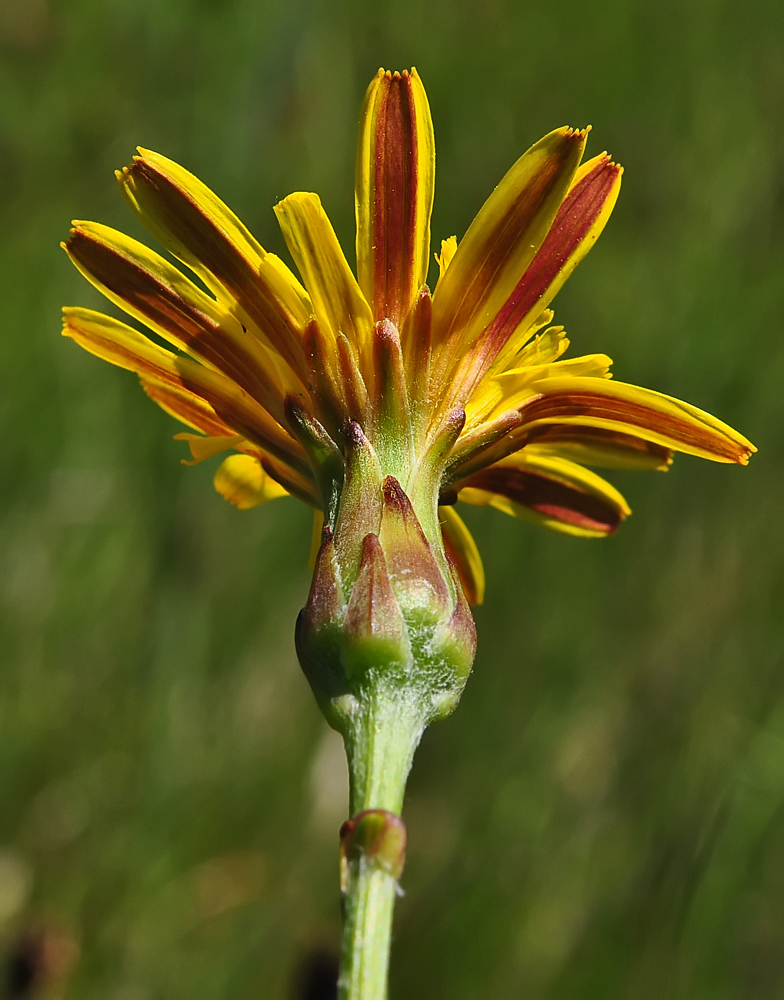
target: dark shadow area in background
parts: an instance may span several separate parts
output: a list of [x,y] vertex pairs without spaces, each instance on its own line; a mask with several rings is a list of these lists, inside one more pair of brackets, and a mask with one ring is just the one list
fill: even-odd
[[339,970],[338,957],[331,951],[324,949],[319,949],[311,952],[302,960],[292,995],[292,1000],[337,1000],[337,985]]
[[16,946],[8,957],[4,972],[4,985],[3,996],[9,1000],[22,1000],[32,996],[37,984],[40,980],[40,973],[42,961],[42,955],[40,941],[33,938],[23,938]]

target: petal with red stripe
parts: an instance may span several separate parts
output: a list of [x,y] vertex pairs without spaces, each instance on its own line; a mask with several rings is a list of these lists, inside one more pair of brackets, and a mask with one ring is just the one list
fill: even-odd
[[490,505],[506,513],[565,533],[587,537],[602,537],[615,532],[621,523],[631,512],[622,495],[602,478],[577,464],[563,459],[547,456],[529,455],[524,451],[471,477],[459,488],[458,497],[461,501],[476,505]]
[[463,238],[437,286],[433,301],[434,338],[449,358],[459,355],[472,346],[485,328],[494,321],[526,272],[550,229],[571,182],[583,153],[587,132],[561,128],[550,133],[529,149],[511,168],[484,204]]
[[243,389],[224,375],[187,358],[180,357],[160,347],[129,326],[92,310],[70,308],[64,310],[64,335],[70,337],[91,353],[118,366],[136,372],[144,382],[169,388],[169,412],[176,410],[171,397],[199,398],[205,402],[221,423],[267,452],[309,475],[309,467],[301,448],[287,432]]
[[313,309],[305,291],[289,269],[275,256],[266,252],[234,214],[207,186],[178,164],[152,151],[140,149],[132,164],[116,174],[126,199],[145,227],[167,250],[193,270],[225,306],[238,311],[241,321],[273,346],[301,378],[305,375],[300,333]]
[[456,571],[467,601],[473,605],[481,605],[484,599],[485,587],[485,574],[481,557],[475,542],[468,528],[453,506],[440,506],[439,515],[445,549]]
[[416,69],[410,72],[392,73],[380,70],[368,89],[361,115],[356,171],[357,266],[359,282],[376,320],[388,319],[401,326],[426,278],[430,260],[430,225],[434,188],[435,157],[432,121],[426,95]]

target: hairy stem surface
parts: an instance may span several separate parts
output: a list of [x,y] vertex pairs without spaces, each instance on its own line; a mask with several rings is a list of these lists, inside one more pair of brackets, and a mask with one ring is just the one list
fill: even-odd
[[[386,810],[397,815],[401,812],[405,786],[415,750],[424,728],[420,699],[411,691],[388,688],[374,689],[361,702],[350,731],[345,738],[351,781],[350,810],[352,817],[366,810]],[[396,880],[369,851],[354,851],[349,854],[347,891],[344,901],[344,919],[339,987],[339,1000],[382,1000],[386,998],[392,919],[397,886]]]

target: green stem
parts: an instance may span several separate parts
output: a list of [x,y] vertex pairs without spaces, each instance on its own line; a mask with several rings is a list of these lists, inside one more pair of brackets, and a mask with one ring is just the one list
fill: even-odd
[[[421,699],[409,690],[397,690],[390,686],[384,689],[368,691],[352,721],[351,731],[345,737],[351,783],[350,810],[352,817],[367,809],[382,809],[400,815],[405,787],[415,750],[424,728]],[[392,919],[396,889],[395,879],[363,854],[357,854],[350,859],[348,889],[345,899],[339,990],[339,1000],[386,1000],[387,982]]]

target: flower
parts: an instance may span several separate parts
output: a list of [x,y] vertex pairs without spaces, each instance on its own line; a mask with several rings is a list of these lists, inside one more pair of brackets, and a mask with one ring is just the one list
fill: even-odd
[[485,584],[480,556],[455,503],[487,505],[571,534],[598,537],[613,533],[630,511],[621,495],[591,468],[666,469],[675,451],[743,465],[755,449],[743,436],[707,413],[660,393],[610,380],[610,358],[599,354],[563,360],[568,341],[549,308],[554,295],[600,235],[617,198],[623,171],[604,153],[581,163],[589,130],[556,129],[525,152],[496,187],[459,243],[453,236],[441,243],[438,281],[432,296],[427,285],[435,166],[432,122],[422,82],[414,72],[377,73],[362,109],[356,171],[357,277],[353,274],[317,195],[292,193],[274,208],[302,284],[281,259],[265,250],[214,193],[176,163],[146,149],[116,176],[139,221],[204,287],[141,243],[99,224],[76,222],[65,248],[75,264],[111,301],[175,349],[170,351],[135,329],[97,311],[66,308],[64,333],[98,356],[137,373],[148,396],[192,430],[183,434],[195,463],[230,450],[214,478],[217,490],[242,510],[289,493],[315,508],[314,575],[295,633],[299,660],[327,721],[344,736],[350,772],[350,817],[341,830],[341,883],[346,894],[340,979],[342,996],[384,996],[395,885],[405,862],[406,830],[400,815],[407,774],[425,725],[452,712],[474,663],[476,634],[468,602],[481,603]]
[[[95,223],[76,222],[65,248],[78,269],[115,304],[175,349],[166,349],[128,325],[90,309],[66,308],[64,333],[92,353],[137,373],[148,396],[192,430],[176,436],[188,442],[194,463],[231,449],[214,479],[217,490],[243,510],[287,493],[311,505],[337,547],[342,576],[352,586],[367,560],[367,536],[378,538],[380,509],[396,511],[397,531],[420,561],[398,573],[423,574],[431,591],[443,589],[427,560],[445,549],[469,601],[481,602],[485,579],[476,547],[454,503],[486,505],[570,534],[594,537],[610,535],[631,512],[622,495],[591,468],[667,469],[676,450],[720,462],[746,463],[754,448],[744,437],[708,413],[660,393],[611,380],[609,357],[597,354],[564,360],[569,341],[553,320],[550,301],[602,232],[618,195],[623,171],[605,152],[581,163],[589,130],[555,129],[525,152],[492,192],[459,244],[453,236],[441,243],[438,281],[432,297],[426,283],[430,260],[430,219],[434,188],[434,139],[427,98],[417,72],[377,72],[362,109],[356,172],[357,278],[352,272],[317,195],[292,193],[274,208],[302,284],[283,261],[265,250],[215,194],[179,165],[146,149],[116,175],[127,201],[147,230],[204,284],[206,291],[160,255],[119,232]],[[351,492],[351,463],[373,471],[374,489]],[[334,534],[341,515],[344,541]],[[409,539],[421,530],[424,546]]]

